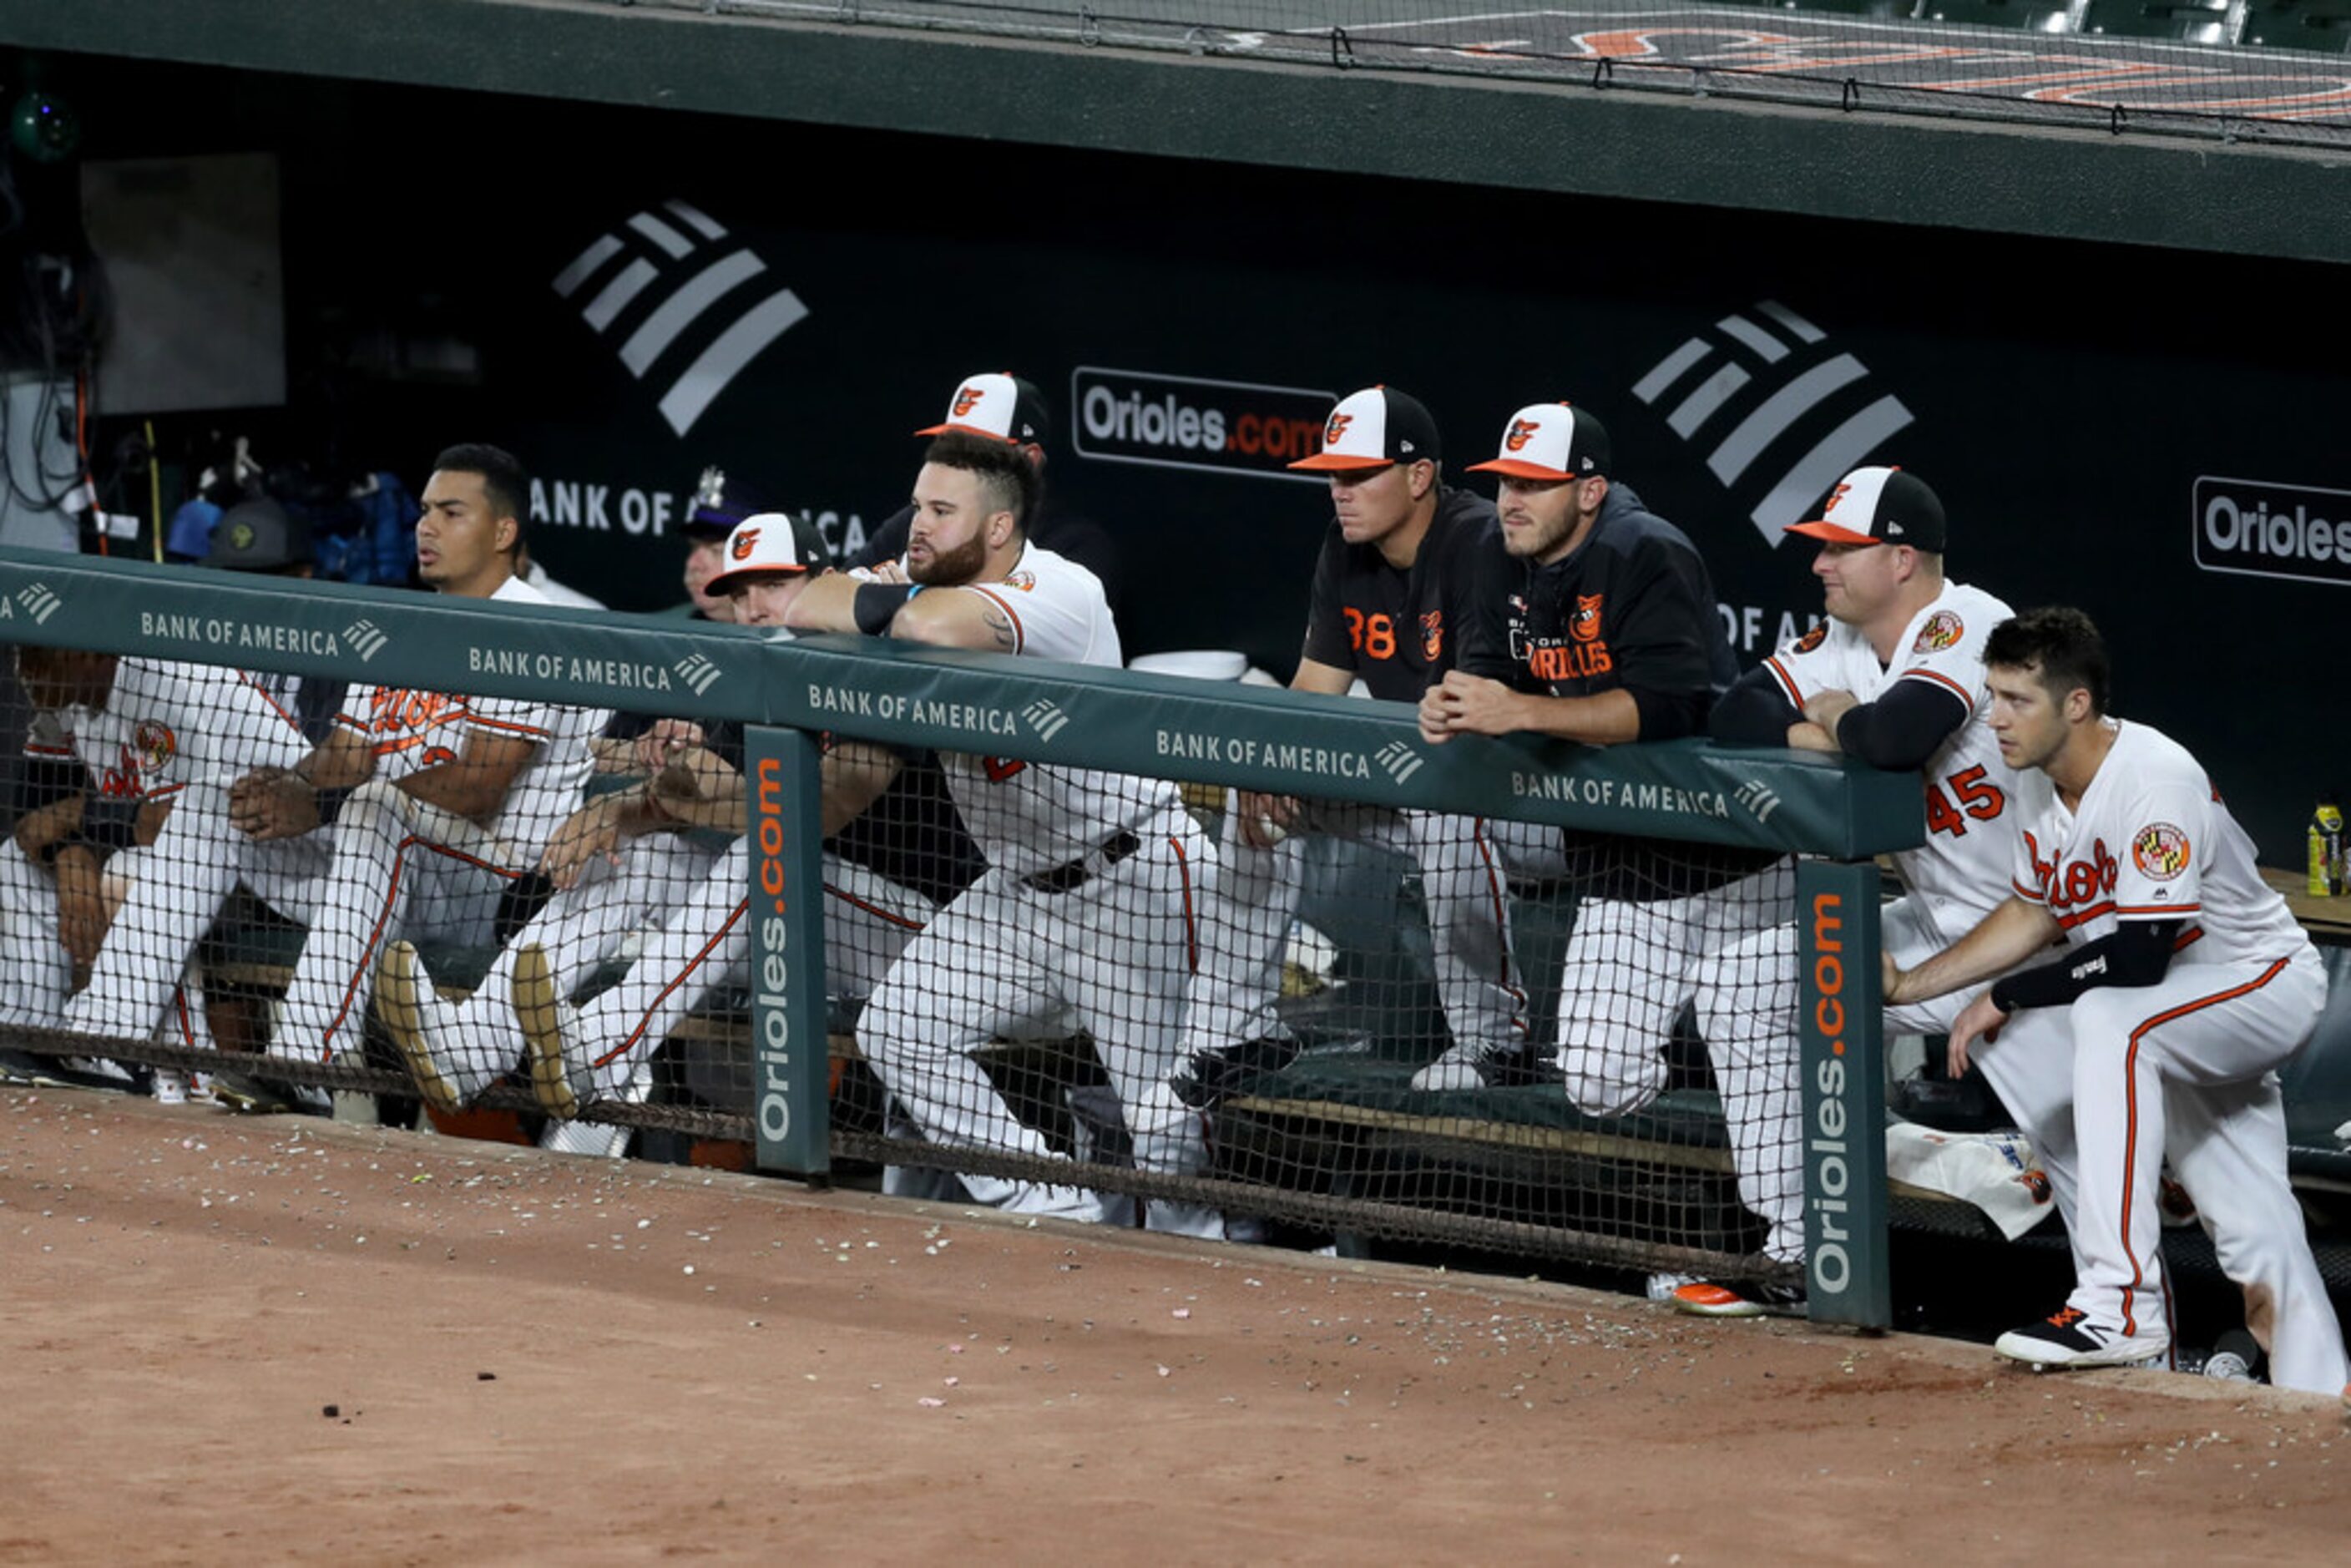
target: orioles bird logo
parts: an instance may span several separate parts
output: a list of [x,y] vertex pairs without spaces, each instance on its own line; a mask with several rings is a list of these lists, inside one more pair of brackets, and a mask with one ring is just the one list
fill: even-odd
[[1443,641],[1442,610],[1424,613],[1420,618],[1422,632],[1425,660],[1433,664],[1440,657]]
[[1353,419],[1353,415],[1333,413],[1326,425],[1325,439],[1326,446],[1336,444]]
[[1852,487],[1849,484],[1840,483],[1835,487],[1822,508],[1824,517],[1833,512]]
[[1539,423],[1522,420],[1514,420],[1505,438],[1504,444],[1506,450],[1516,453],[1523,449],[1528,444],[1533,434],[1539,432],[1541,427]]
[[2043,1169],[2030,1168],[2022,1173],[2020,1180],[2036,1205],[2048,1203],[2054,1194],[2050,1179]]
[[969,386],[960,388],[953,403],[951,412],[954,417],[960,418],[967,416],[986,395],[985,391]]
[[730,548],[730,554],[733,559],[740,562],[749,558],[762,531],[758,528],[738,530]]
[[1602,630],[1602,607],[1604,595],[1578,595],[1575,611],[1570,623],[1571,635],[1576,641],[1585,643],[1594,642],[1600,638]]
[[1823,622],[1809,629],[1793,645],[1792,652],[1800,653],[1809,652],[1822,644],[1827,634],[1827,622]]

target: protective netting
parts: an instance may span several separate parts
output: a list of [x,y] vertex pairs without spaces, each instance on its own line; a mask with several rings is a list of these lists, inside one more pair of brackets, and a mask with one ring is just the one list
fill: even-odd
[[1293,0],[1108,0],[1103,5],[967,0],[657,0],[667,7],[706,14],[937,29],[1322,66],[1510,77],[1924,114],[2073,124],[2269,141],[2335,144],[2351,131],[2351,0],[1825,0],[1796,5],[1662,5],[1645,0],[1580,0],[1536,9],[1389,0],[1300,5]]
[[[884,1166],[888,1189],[1212,1236],[1261,1234],[1264,1221],[1721,1274],[1769,1272],[1802,1256],[1796,1071],[1790,862],[1771,852],[1588,835],[1524,821],[1247,794],[1196,783],[841,738],[826,743],[823,918],[835,1154]],[[424,1111],[445,1129],[610,1154],[642,1137],[747,1143],[757,1070],[744,967],[750,949],[741,726],[80,651],[15,649],[8,729],[25,737],[12,836],[0,850],[0,1024],[16,1072],[402,1123]]]

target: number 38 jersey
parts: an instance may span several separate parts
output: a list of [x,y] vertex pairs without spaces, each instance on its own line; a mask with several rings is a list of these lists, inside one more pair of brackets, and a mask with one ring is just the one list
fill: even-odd
[[1960,699],[1968,715],[1925,765],[1927,833],[1925,844],[1894,857],[1907,884],[1927,907],[1946,940],[1956,940],[2006,898],[2018,828],[2016,795],[2022,789],[2035,805],[2047,795],[2045,782],[2037,773],[2021,777],[2006,768],[1990,727],[1983,648],[1992,628],[2013,614],[2009,606],[1991,595],[1964,585],[1950,583],[1906,626],[1893,663],[1883,666],[1860,630],[1834,620],[1823,622],[1765,662],[1784,693],[1798,708],[1823,691],[1845,690],[1863,702],[1874,701],[1905,680],[1924,681]]
[[1303,657],[1357,675],[1374,698],[1417,704],[1426,687],[1453,667],[1457,640],[1462,635],[1473,596],[1478,545],[1499,528],[1492,504],[1465,490],[1443,486],[1431,525],[1409,569],[1399,570],[1388,563],[1374,544],[1350,545],[1334,519],[1327,533],[1314,574]]

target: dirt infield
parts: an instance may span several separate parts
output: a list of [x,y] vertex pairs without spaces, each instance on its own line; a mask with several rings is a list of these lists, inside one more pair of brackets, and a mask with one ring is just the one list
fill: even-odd
[[1437,1553],[1637,1563],[1879,1560],[1928,1545],[1991,1562],[2100,1552],[2279,1563],[2337,1561],[2351,1523],[2351,1442],[2334,1403],[2143,1373],[2033,1377],[1965,1344],[1813,1332],[1798,1323],[1699,1323],[1625,1298],[1249,1249],[1183,1247],[675,1168],[589,1161],[286,1118],[240,1120],[76,1092],[0,1090],[0,1283],[7,1327],[0,1403],[0,1563],[562,1560],[580,1563],[788,1551],[799,1559],[1401,1560]]

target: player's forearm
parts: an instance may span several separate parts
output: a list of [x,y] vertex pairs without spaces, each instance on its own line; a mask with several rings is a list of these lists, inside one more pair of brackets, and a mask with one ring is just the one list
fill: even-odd
[[1554,697],[1525,693],[1515,694],[1511,706],[1513,732],[1531,732],[1592,745],[1615,745],[1637,741],[1642,734],[1639,706],[1629,692],[1616,690],[1588,696]]
[[64,841],[78,831],[83,820],[84,796],[76,794],[54,801],[20,818],[14,831],[16,846],[26,857],[38,859],[54,845]]
[[895,778],[902,765],[897,754],[865,743],[843,740],[820,761],[822,806],[821,834],[829,837],[841,831],[872,803]]
[[417,800],[470,820],[486,820],[504,801],[514,775],[506,769],[474,764],[462,758],[419,770],[400,780],[395,787]]
[[1889,1003],[1924,1000],[1971,987],[2007,971],[2042,949],[2063,933],[2056,920],[2043,907],[2011,896],[1959,941],[1912,969],[1902,973],[1886,998]]
[[338,731],[295,767],[294,773],[317,791],[350,789],[366,781],[374,770],[373,752],[350,731]]
[[846,573],[830,572],[817,578],[801,590],[786,611],[785,625],[794,631],[807,632],[856,632],[859,629],[855,617],[856,596],[861,581]]

